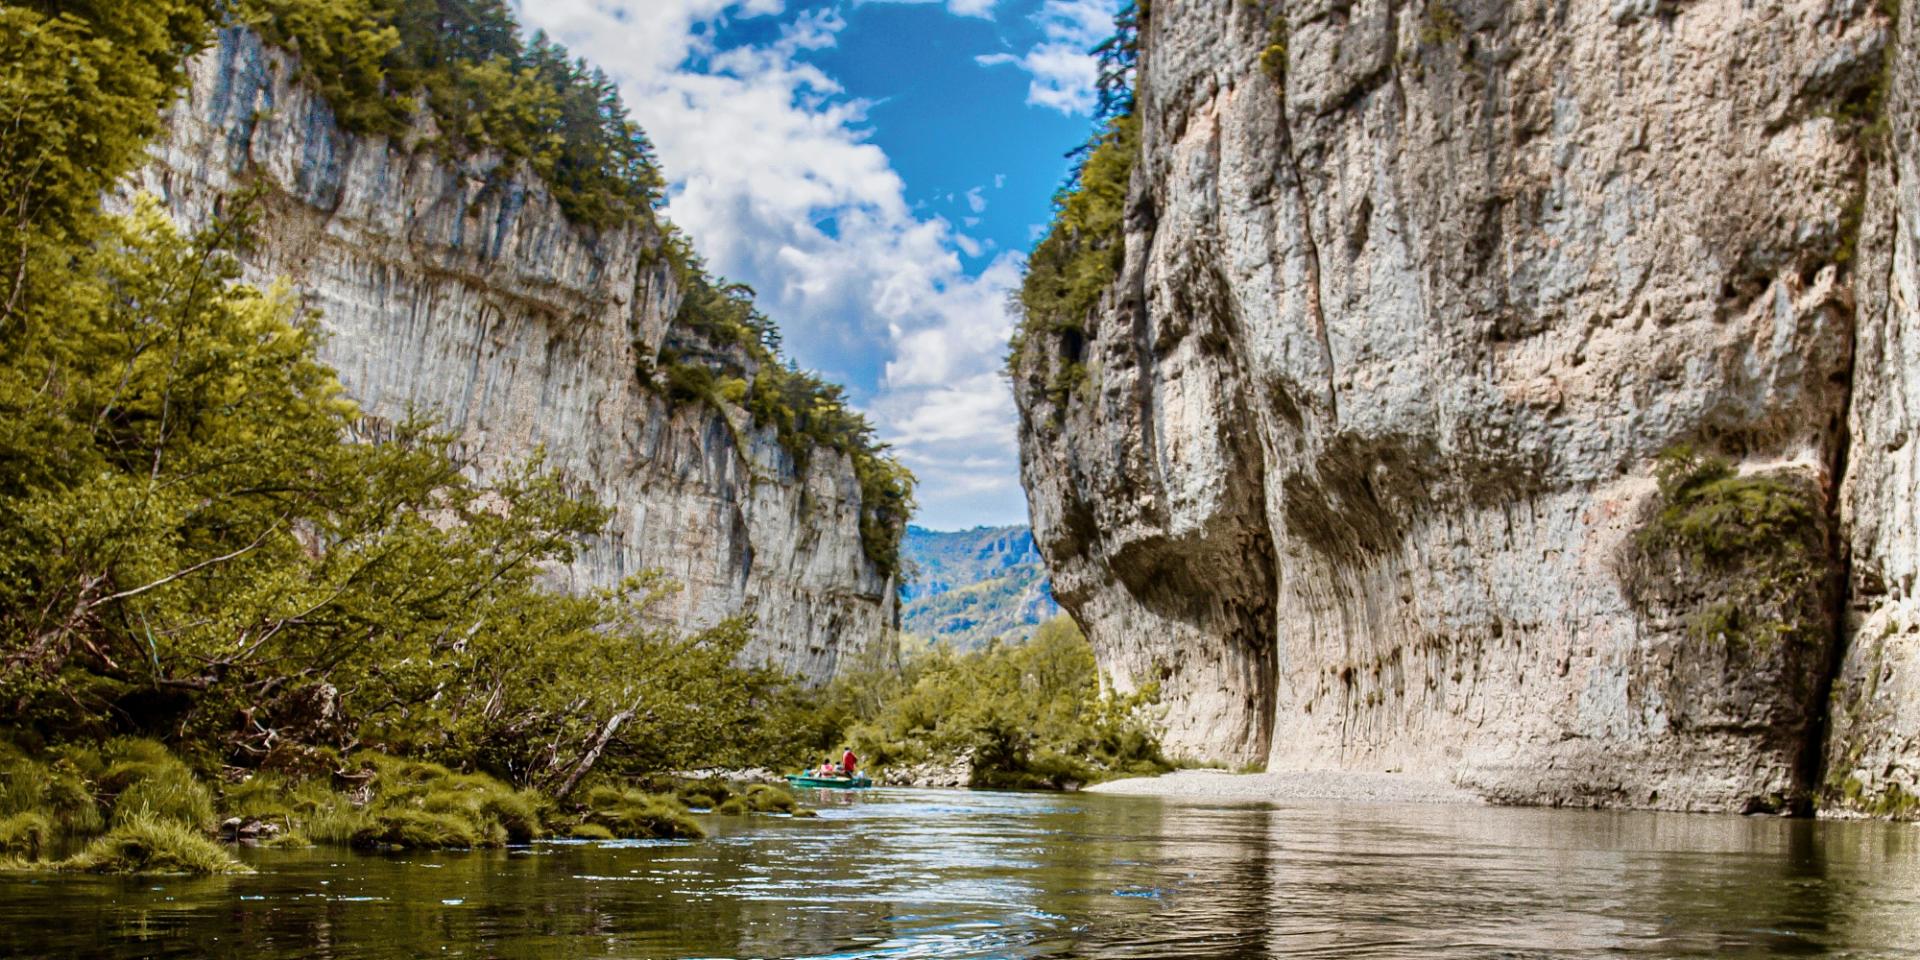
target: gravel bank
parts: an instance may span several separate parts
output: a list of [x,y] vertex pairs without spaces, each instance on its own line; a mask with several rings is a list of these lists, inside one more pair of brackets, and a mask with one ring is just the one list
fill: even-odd
[[1088,792],[1181,799],[1234,801],[1477,804],[1484,802],[1474,793],[1444,782],[1423,779],[1402,774],[1331,771],[1299,771],[1239,774],[1212,770],[1184,770],[1157,777],[1124,779],[1088,787]]

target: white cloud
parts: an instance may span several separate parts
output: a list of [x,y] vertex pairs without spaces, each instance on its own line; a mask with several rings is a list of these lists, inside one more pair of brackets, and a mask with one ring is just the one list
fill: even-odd
[[[951,14],[958,16],[992,20],[998,0],[946,0],[946,7]],[[876,3],[913,4],[937,3],[941,0],[856,0],[857,4]]]
[[1023,54],[999,53],[976,56],[976,62],[983,66],[1014,65],[1030,75],[1027,103],[1069,114],[1090,114],[1097,104],[1098,61],[1089,51],[1113,33],[1115,17],[1122,0],[1047,0],[1033,18],[1043,37]]
[[988,205],[984,195],[984,188],[977,186],[968,190],[965,195],[966,202],[971,212],[978,214],[984,211]]
[[[521,18],[605,69],[618,81],[632,113],[653,140],[671,182],[668,216],[690,234],[712,271],[755,285],[764,308],[782,324],[789,350],[803,363],[849,381],[883,436],[921,477],[922,522],[943,526],[1021,520],[1012,397],[1000,371],[1012,321],[1006,304],[1019,279],[1019,257],[1003,253],[975,277],[963,270],[962,256],[979,257],[988,249],[941,217],[917,212],[905,199],[905,184],[866,132],[868,103],[846,95],[834,79],[802,59],[805,52],[833,46],[846,23],[834,9],[794,13],[764,45],[718,49],[714,28],[727,19],[783,15],[783,0],[519,0]],[[955,14],[990,15],[993,2],[948,0]],[[987,202],[978,188],[952,200],[978,213]]]

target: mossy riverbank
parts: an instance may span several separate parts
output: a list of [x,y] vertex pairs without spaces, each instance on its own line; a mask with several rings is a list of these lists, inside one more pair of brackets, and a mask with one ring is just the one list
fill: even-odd
[[656,777],[632,782],[603,778],[561,798],[516,788],[485,774],[456,772],[441,765],[366,753],[342,759],[333,770],[302,778],[258,771],[229,784],[197,773],[157,741],[124,738],[100,744],[67,744],[31,750],[0,740],[0,869],[135,874],[223,874],[249,871],[233,854],[233,844],[330,845],[373,851],[495,848],[547,839],[701,839],[707,834],[699,816],[812,815],[782,786]]

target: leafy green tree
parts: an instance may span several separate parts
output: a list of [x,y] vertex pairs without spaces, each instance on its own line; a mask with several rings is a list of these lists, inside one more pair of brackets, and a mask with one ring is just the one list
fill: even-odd
[[[196,762],[313,768],[337,751],[368,746],[434,757],[564,793],[601,763],[642,770],[740,751],[786,680],[734,665],[750,630],[739,620],[687,637],[646,625],[662,585],[651,579],[585,598],[551,590],[542,577],[603,525],[608,514],[535,460],[485,483],[475,482],[450,439],[421,418],[386,424],[361,415],[316,356],[318,329],[283,290],[246,287],[229,252],[245,239],[242,220],[184,237],[150,198],[124,217],[103,215],[99,199],[134,166],[217,13],[213,0],[155,0],[139,3],[0,2],[0,105],[13,120],[0,131],[0,200],[14,233],[0,244],[0,703],[25,733],[62,738],[147,733],[185,748]],[[610,217],[644,216],[657,188],[643,140],[617,107],[611,84],[549,47],[520,48],[503,5],[485,0],[242,0],[242,11],[268,11],[351,124],[391,125],[410,118],[414,93],[461,106],[473,135],[550,173]],[[822,387],[796,426],[876,457],[869,430]],[[725,292],[740,320],[767,350],[772,326]]]
[[1067,181],[1054,197],[1054,217],[1046,233],[1031,252],[1017,299],[1024,319],[1014,335],[1009,365],[1018,365],[1029,337],[1052,334],[1066,343],[1065,361],[1050,389],[1057,404],[1085,380],[1085,369],[1079,364],[1077,337],[1084,333],[1087,317],[1118,275],[1125,258],[1125,203],[1132,173],[1140,151],[1140,125],[1132,89],[1140,53],[1140,32],[1148,13],[1146,4],[1128,3],[1118,12],[1114,34],[1093,50],[1099,60],[1097,126],[1094,135],[1067,155],[1074,163]]
[[822,690],[807,693],[808,718],[789,727],[796,735],[783,759],[795,763],[848,740],[872,763],[882,766],[971,756],[974,786],[1057,787],[1120,776],[1157,773],[1168,769],[1154,732],[1151,706],[1158,694],[1151,686],[1125,697],[1103,692],[1090,645],[1070,618],[1062,616],[1043,624],[1026,643],[999,645],[964,655],[938,644],[896,674],[885,669],[850,673]]
[[179,85],[184,57],[205,42],[212,0],[152,0],[134,5],[104,0],[12,0],[0,6],[0,107],[6,119],[0,127],[0,215],[7,229],[0,243],[0,337],[41,321],[31,316],[35,298],[53,296],[62,289],[71,247],[85,243],[96,221],[99,196],[143,157],[144,147],[160,122],[159,108]]

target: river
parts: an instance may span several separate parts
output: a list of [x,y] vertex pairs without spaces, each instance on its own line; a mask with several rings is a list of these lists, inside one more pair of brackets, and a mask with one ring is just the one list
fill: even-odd
[[325,958],[474,957],[820,957],[824,958],[1105,957],[1889,957],[1920,955],[1920,827],[1891,824],[1471,807],[1190,805],[1138,797],[877,789],[823,800],[819,819],[709,818],[715,836],[702,842],[543,843],[519,850],[380,856],[331,849],[246,851],[257,875],[215,879],[127,879],[0,874],[0,952],[8,956]]

